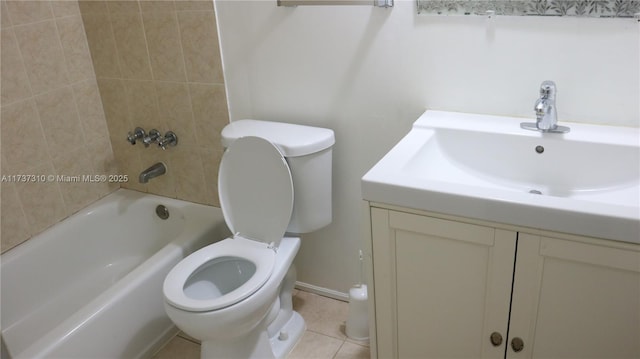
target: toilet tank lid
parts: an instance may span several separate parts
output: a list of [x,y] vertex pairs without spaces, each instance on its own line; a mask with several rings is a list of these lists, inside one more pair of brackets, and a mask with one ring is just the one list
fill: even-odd
[[335,142],[334,131],[329,129],[302,125],[249,119],[244,119],[232,122],[226,126],[222,131],[222,143],[224,147],[227,147],[237,139],[241,137],[250,136],[254,136],[263,138],[274,144],[281,152],[286,157],[291,157],[302,156],[318,152],[331,147]]

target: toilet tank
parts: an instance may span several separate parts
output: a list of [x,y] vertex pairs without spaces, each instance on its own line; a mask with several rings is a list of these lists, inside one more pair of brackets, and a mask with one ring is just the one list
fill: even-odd
[[226,148],[238,138],[248,136],[260,137],[269,141],[277,147],[286,159],[291,172],[294,190],[294,201],[292,217],[286,232],[296,234],[312,232],[329,224],[332,220],[332,147],[335,142],[334,132],[329,129],[300,125],[276,122],[254,120],[246,119],[232,122],[222,130],[222,144]]

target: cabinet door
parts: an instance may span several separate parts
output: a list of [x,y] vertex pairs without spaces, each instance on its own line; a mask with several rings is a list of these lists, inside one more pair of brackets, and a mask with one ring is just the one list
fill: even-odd
[[[372,230],[378,357],[383,358],[503,358],[505,354],[506,337],[515,251],[516,233],[486,227],[392,211],[372,208]],[[494,346],[489,338],[494,331],[504,338],[501,344]]]
[[522,351],[516,352],[509,346],[507,358],[617,358],[640,358],[640,246],[602,240],[583,239],[569,240],[543,237],[519,233],[510,332],[509,336],[521,338],[524,344]]

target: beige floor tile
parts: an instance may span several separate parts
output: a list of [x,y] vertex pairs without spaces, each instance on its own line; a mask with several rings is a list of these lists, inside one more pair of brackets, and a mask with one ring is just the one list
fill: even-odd
[[305,320],[308,330],[343,340],[346,339],[343,328],[348,314],[348,303],[306,292],[300,291],[293,299],[294,310],[300,313]]
[[[300,341],[286,359],[330,359],[334,358],[347,359],[369,358],[370,351],[366,343],[354,341],[346,338],[344,327],[348,309],[348,303],[298,290],[294,290],[293,298],[295,310],[303,316],[307,325],[307,329]],[[178,336],[173,339],[151,359],[196,359],[200,357],[200,346],[191,338],[181,331]]]
[[200,359],[200,345],[194,343],[178,336],[176,336],[164,347],[156,354],[151,358],[154,359]]
[[334,359],[366,359],[370,358],[370,348],[356,344],[346,341],[341,347],[338,352],[334,357]]
[[343,343],[343,341],[339,339],[309,331],[306,331],[298,344],[294,348],[291,353],[287,357],[287,359],[329,359],[334,357]]
[[360,346],[369,347],[370,345],[370,341],[368,340],[357,340],[349,338],[347,338],[346,341],[351,343],[356,344]]

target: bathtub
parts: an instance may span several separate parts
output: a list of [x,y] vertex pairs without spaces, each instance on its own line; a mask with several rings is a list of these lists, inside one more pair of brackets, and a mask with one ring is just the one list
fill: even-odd
[[[169,270],[188,254],[206,245],[222,239],[229,235],[220,210],[216,208],[120,189],[1,256],[1,314],[2,340],[12,358],[134,358],[149,357],[173,335],[178,331],[164,312],[162,283]],[[168,208],[170,218],[163,220],[156,213],[156,208],[160,203]]]

